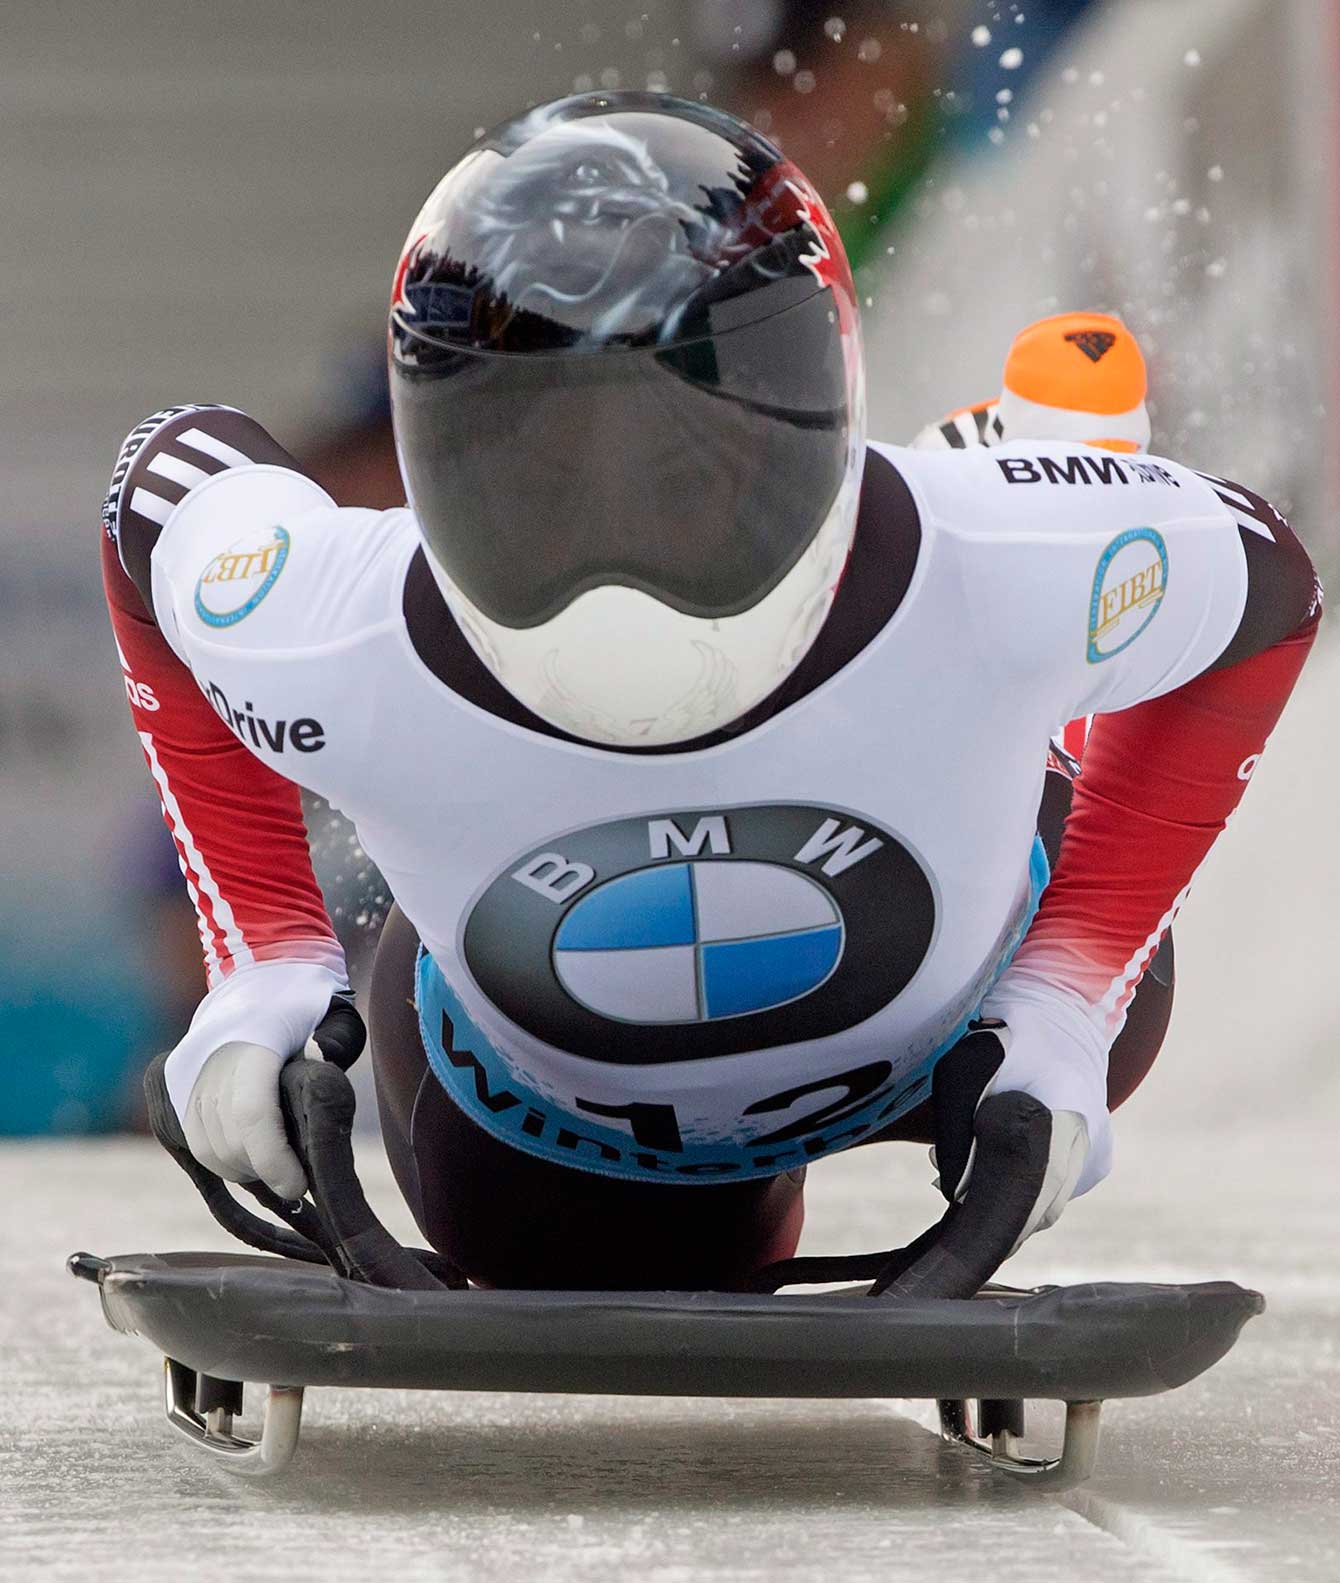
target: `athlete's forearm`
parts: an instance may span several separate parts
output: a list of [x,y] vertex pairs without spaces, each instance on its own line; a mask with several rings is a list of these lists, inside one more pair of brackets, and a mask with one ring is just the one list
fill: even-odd
[[260,962],[291,961],[323,967],[341,984],[346,983],[344,961],[313,873],[298,788],[275,774],[244,747],[202,695],[188,669],[169,648],[120,562],[115,545],[105,532],[102,537],[103,578],[135,728],[154,780],[198,918],[209,984],[215,987],[241,967]]
[[1095,721],[1085,751],[1057,867],[1029,933],[1000,984],[1001,996],[1045,997],[1049,988],[1073,1008],[1083,1008],[1106,1046],[1117,1035],[1137,984],[1199,867],[1240,800],[1309,653],[1320,619],[1316,613],[1290,636],[1226,668],[1210,671],[1168,694]]

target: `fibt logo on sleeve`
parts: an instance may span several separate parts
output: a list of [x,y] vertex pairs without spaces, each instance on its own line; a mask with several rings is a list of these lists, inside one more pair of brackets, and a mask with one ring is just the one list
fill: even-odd
[[252,613],[273,588],[289,557],[291,537],[284,527],[274,526],[245,535],[210,560],[197,582],[194,599],[195,612],[204,623],[215,628],[230,628]]
[[1099,663],[1122,651],[1137,639],[1154,618],[1165,596],[1168,576],[1168,557],[1165,542],[1153,528],[1134,528],[1119,535],[1108,544],[1101,555],[1094,576],[1089,615],[1087,655],[1089,663]]

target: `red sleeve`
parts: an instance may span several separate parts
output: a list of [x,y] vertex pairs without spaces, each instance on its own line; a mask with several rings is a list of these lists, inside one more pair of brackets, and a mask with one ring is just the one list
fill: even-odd
[[1317,631],[1317,615],[1294,634],[1222,670],[1210,671],[1165,695],[1118,713],[1095,718],[1087,741],[1056,868],[1037,915],[1012,964],[1073,989],[1087,1002],[1111,1039],[1119,1029],[1135,987],[1188,890],[1195,873],[1242,796],[1259,757],[1299,675]]
[[121,563],[112,536],[102,533],[103,578],[132,716],[197,913],[209,986],[213,988],[236,969],[258,961],[297,960],[323,964],[343,978],[346,967],[312,869],[299,789],[256,759],[229,730],[198,689],[189,670],[168,647]]

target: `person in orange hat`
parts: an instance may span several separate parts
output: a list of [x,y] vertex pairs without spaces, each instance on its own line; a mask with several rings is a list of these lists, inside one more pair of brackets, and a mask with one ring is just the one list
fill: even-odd
[[1146,450],[1150,439],[1146,365],[1137,339],[1117,316],[1087,311],[1054,315],[1029,325],[1016,336],[1006,360],[1000,396],[956,410],[922,430],[912,443],[915,449],[962,449],[1017,439],[1073,441],[1129,454]]
[[[1148,450],[1151,428],[1146,402],[1148,381],[1145,361],[1136,337],[1118,317],[1091,310],[1054,315],[1028,325],[1015,337],[1006,360],[999,397],[954,411],[923,429],[912,443],[915,449],[938,450],[993,446],[1009,440],[1062,440],[1089,444],[1125,454]],[[1067,722],[1058,733],[1056,746],[1077,763],[1082,757],[1091,720],[1083,718]]]

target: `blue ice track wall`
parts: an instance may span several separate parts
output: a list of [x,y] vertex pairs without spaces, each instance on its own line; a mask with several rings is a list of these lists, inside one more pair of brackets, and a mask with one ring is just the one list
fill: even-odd
[[[123,1130],[134,1123],[141,1109],[140,1074],[159,1037],[162,1047],[170,1041],[156,1023],[134,963],[106,946],[107,935],[62,941],[59,948],[20,940],[0,932],[0,1137]],[[115,921],[89,919],[85,927],[116,928]]]

